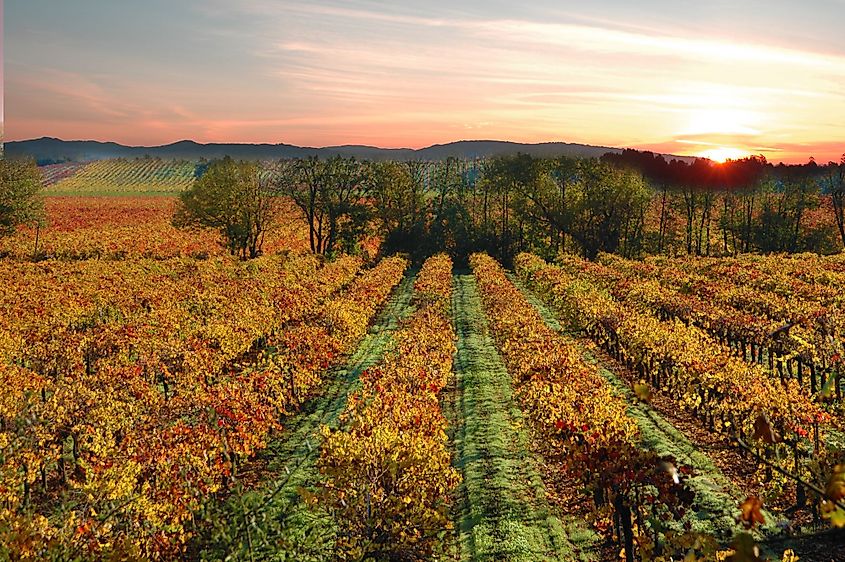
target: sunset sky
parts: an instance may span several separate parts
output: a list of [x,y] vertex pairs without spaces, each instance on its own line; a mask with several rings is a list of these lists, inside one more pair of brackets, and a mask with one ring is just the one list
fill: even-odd
[[107,140],[136,145],[156,145],[188,138],[203,142],[280,142],[312,146],[366,144],[387,147],[417,147],[463,139],[493,139],[526,142],[564,141],[720,157],[762,153],[772,161],[838,160],[845,147],[845,0],[692,1],[672,0],[570,2],[547,0],[530,2],[431,0],[423,2],[240,0],[5,0],[5,140],[42,137]]

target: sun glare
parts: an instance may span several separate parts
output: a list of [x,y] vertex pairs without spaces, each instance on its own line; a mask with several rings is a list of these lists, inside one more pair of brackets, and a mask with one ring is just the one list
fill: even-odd
[[726,108],[713,107],[715,108],[699,109],[691,111],[689,126],[685,133],[691,135],[718,134],[754,135],[760,132],[749,124],[755,121],[754,115],[748,111]]
[[699,152],[698,156],[711,159],[716,162],[723,163],[729,159],[734,160],[743,158],[749,156],[749,153],[741,149],[730,147],[717,147]]

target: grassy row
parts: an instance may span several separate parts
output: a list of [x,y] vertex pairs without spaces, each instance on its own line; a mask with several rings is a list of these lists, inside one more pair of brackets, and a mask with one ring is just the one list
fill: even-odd
[[589,561],[598,559],[596,546],[602,539],[578,516],[559,518],[549,504],[553,495],[541,477],[543,460],[535,452],[527,416],[522,413],[514,396],[511,379],[493,340],[473,275],[457,275],[456,280],[453,313],[458,338],[455,371],[454,441],[459,455],[458,465],[463,475],[459,524],[462,560],[528,562],[539,560],[558,561]]
[[284,429],[253,462],[254,466],[246,468],[260,475],[260,482],[241,481],[224,502],[207,502],[197,517],[203,524],[202,533],[195,538],[188,552],[197,554],[187,558],[214,561],[292,560],[306,562],[327,562],[336,560],[334,552],[339,527],[323,502],[313,500],[319,498],[321,476],[317,467],[325,427],[336,429],[347,403],[347,397],[355,391],[362,373],[378,364],[391,344],[393,335],[413,310],[411,303],[415,274],[408,274],[396,289],[361,343],[344,365],[331,373],[317,395],[303,405],[301,412],[286,419]]
[[[192,515],[210,496],[231,486],[244,460],[265,447],[267,439],[278,426],[279,416],[292,412],[322,385],[322,372],[362,337],[371,318],[402,277],[407,261],[390,257],[318,306],[316,316],[286,327],[279,336],[269,334],[265,362],[246,356],[243,362],[257,364],[249,368],[237,365],[214,376],[209,372],[185,386],[189,379],[145,378],[143,365],[127,365],[121,371],[109,366],[62,378],[54,387],[23,394],[28,398],[11,413],[3,411],[4,436],[13,440],[2,465],[3,490],[16,492],[18,499],[5,497],[1,518],[30,543],[20,548],[63,549],[92,556],[123,555],[172,556],[181,551],[197,530]],[[8,368],[2,372],[5,383],[24,392],[28,389]],[[65,491],[66,500],[57,513],[51,501],[53,488]],[[34,488],[40,465],[42,491],[35,497]],[[14,421],[22,417],[44,421],[37,424],[20,424]],[[194,348],[200,359],[208,354]],[[9,536],[4,544],[18,543]]]
[[487,255],[477,254],[471,257],[471,262],[491,324],[492,331],[512,375],[520,401],[539,440],[545,444],[544,456],[547,461],[562,464],[568,474],[587,491],[595,506],[593,512],[598,525],[616,533],[624,548],[628,560],[633,560],[636,551],[643,555],[665,548],[683,548],[672,544],[669,536],[661,536],[660,530],[648,521],[660,520],[665,522],[682,519],[685,508],[691,505],[693,496],[683,483],[671,457],[661,457],[640,448],[637,423],[627,415],[626,401],[615,394],[595,368],[585,364],[575,344],[548,328],[536,310],[507,278],[502,267]]
[[[696,493],[695,512],[688,517],[692,530],[716,537],[721,540],[729,539],[741,528],[737,521],[739,510],[737,506],[746,497],[714,463],[712,459],[692,443],[676,428],[647,403],[639,399],[631,387],[614,373],[603,367],[590,352],[584,351],[584,360],[590,364],[595,364],[601,374],[618,395],[623,396],[628,404],[628,414],[639,426],[642,446],[663,455],[672,455],[684,466],[691,467],[695,473],[687,478],[688,485]],[[553,330],[560,332],[567,330],[557,319],[556,314],[535,295],[523,288],[526,298],[540,313],[544,320]],[[766,534],[774,534],[781,520],[765,511],[766,523],[762,531]],[[515,281],[516,286],[523,287],[521,282]]]
[[345,428],[336,431],[326,428],[319,466],[325,478],[325,502],[340,526],[334,555],[341,559],[423,559],[443,549],[452,524],[449,512],[452,493],[461,478],[451,464],[451,454],[446,433],[446,420],[441,411],[438,396],[449,380],[455,348],[449,312],[452,282],[450,258],[441,255],[428,259],[417,276],[414,301],[417,309],[394,337],[394,346],[379,365],[362,373],[362,389],[350,397],[345,414]]

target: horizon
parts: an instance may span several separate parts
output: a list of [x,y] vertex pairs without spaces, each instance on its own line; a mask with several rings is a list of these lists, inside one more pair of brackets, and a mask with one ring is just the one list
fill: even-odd
[[[761,156],[761,154],[751,154],[735,157],[729,155],[722,159],[711,158],[707,156],[678,154],[658,151],[648,148],[639,148],[627,146],[608,146],[585,143],[578,143],[561,140],[530,142],[523,142],[501,139],[467,138],[424,145],[418,147],[402,146],[382,146],[366,144],[355,144],[351,143],[319,145],[298,145],[282,141],[277,142],[219,141],[203,142],[188,138],[184,138],[160,144],[143,145],[139,144],[125,144],[114,141],[82,138],[76,139],[68,139],[46,136],[32,138],[12,140],[4,140],[5,144],[12,143],[34,142],[48,140],[70,143],[77,142],[84,143],[89,142],[105,144],[110,143],[129,148],[138,149],[148,148],[152,149],[176,145],[182,143],[193,143],[201,146],[222,145],[245,146],[289,146],[297,148],[318,150],[351,147],[369,148],[379,150],[412,151],[418,151],[441,146],[446,146],[461,143],[496,143],[513,144],[525,146],[536,146],[548,144],[558,144],[587,146],[595,148],[605,148],[609,150],[635,150],[641,152],[648,152],[666,157],[677,158],[699,158],[712,161],[717,164],[733,160],[739,160],[753,156]],[[845,151],[838,157],[826,161],[816,158],[811,155],[805,160],[786,161],[766,159],[768,163],[773,164],[798,165],[807,164],[811,159],[820,165],[840,163],[845,156]]]
[[471,3],[455,8],[443,2],[390,6],[371,1],[324,0],[306,5],[288,1],[250,0],[233,6],[220,0],[183,2],[176,6],[162,0],[129,6],[94,0],[56,5],[45,0],[10,0],[5,7],[5,142],[49,137],[151,147],[189,140],[202,144],[287,144],[314,148],[353,145],[409,150],[476,139],[530,144],[563,143],[644,150],[670,155],[708,157],[716,161],[761,154],[774,163],[837,162],[845,149],[845,40],[830,13],[845,12],[845,0],[821,0],[811,10],[784,2],[737,6],[724,1],[701,5],[687,2],[680,11],[666,0],[651,0],[643,7],[616,1],[564,9],[549,1],[518,9],[505,2]]
[[[201,146],[223,145],[242,146],[288,146],[298,148],[319,150],[352,147],[397,151],[419,151],[442,146],[447,146],[462,143],[491,143],[514,144],[524,146],[537,146],[549,144],[558,144],[584,146],[595,148],[613,150],[636,150],[642,152],[650,152],[656,155],[673,158],[685,158],[690,159],[699,158],[712,161],[718,164],[733,160],[739,160],[753,156],[761,156],[751,154],[738,158],[727,157],[723,160],[718,160],[703,156],[676,154],[656,151],[649,149],[640,149],[632,147],[595,145],[562,141],[521,142],[498,139],[469,138],[431,144],[418,147],[398,146],[394,147],[358,144],[333,144],[317,146],[296,145],[284,142],[202,142],[191,139],[181,139],[158,145],[134,145],[94,139],[64,139],[55,137],[43,136],[42,137],[5,141],[9,143],[36,142],[46,140],[70,143],[87,143],[116,144],[127,148],[140,149],[152,149],[172,146],[182,143],[191,143]],[[765,160],[771,164],[800,165],[807,164],[810,160],[790,162],[769,160]],[[833,159],[828,161],[812,158],[818,165],[838,164],[845,155],[841,154],[840,160]]]
[[530,142],[522,142],[503,139],[483,138],[467,138],[422,145],[417,147],[405,146],[397,146],[393,147],[350,143],[307,146],[294,144],[282,141],[274,142],[222,141],[204,142],[189,138],[183,138],[160,144],[149,145],[145,144],[125,144],[114,141],[85,138],[70,139],[47,136],[40,136],[31,138],[11,140],[6,142],[30,142],[42,140],[54,140],[64,142],[84,142],[113,143],[132,148],[154,148],[182,143],[193,143],[203,145],[221,144],[242,145],[266,145],[277,146],[281,145],[320,149],[325,148],[335,148],[347,146],[357,146],[390,150],[419,150],[436,146],[444,146],[463,142],[472,143],[492,142],[497,143],[506,143],[532,145],[551,144],[571,144],[592,146],[600,148],[617,149],[631,148],[597,145],[591,145],[584,143],[574,143],[561,140]]

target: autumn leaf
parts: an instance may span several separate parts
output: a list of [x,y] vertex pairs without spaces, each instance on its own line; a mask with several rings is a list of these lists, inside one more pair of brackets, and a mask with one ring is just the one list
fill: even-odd
[[826,516],[832,525],[837,528],[841,528],[845,527],[845,510],[838,508]]
[[300,486],[301,487],[297,487],[297,493],[300,497],[303,502],[307,505],[315,505],[318,503],[318,499],[316,495],[310,491],[305,488]]
[[750,495],[740,506],[741,512],[740,520],[746,528],[751,528],[758,524],[765,524],[765,519],[761,511],[763,505],[759,498]]
[[633,387],[635,394],[640,401],[645,402],[650,402],[652,395],[652,390],[650,386],[645,382],[641,381],[640,383],[635,383]]
[[753,438],[761,440],[765,443],[770,444],[774,444],[780,441],[779,437],[774,430],[768,417],[766,414],[759,414],[754,423],[754,429]]

